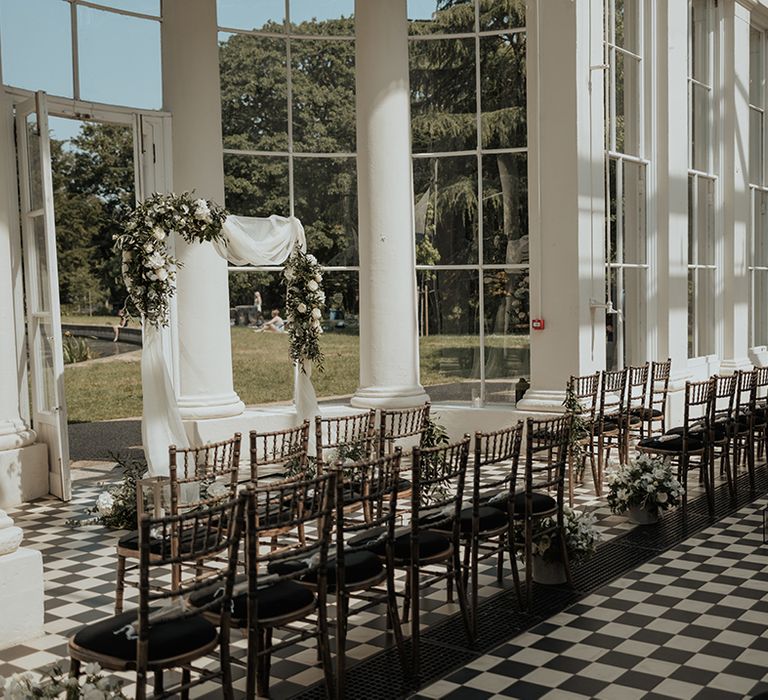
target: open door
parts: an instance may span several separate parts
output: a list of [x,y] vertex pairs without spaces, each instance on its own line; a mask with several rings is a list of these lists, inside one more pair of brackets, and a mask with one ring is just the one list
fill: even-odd
[[24,261],[28,343],[31,372],[31,409],[32,423],[39,440],[47,444],[49,455],[49,491],[63,500],[71,499],[67,418],[64,390],[64,370],[60,313],[53,192],[46,94],[38,91],[34,97],[16,105],[16,124],[21,202],[21,223]]

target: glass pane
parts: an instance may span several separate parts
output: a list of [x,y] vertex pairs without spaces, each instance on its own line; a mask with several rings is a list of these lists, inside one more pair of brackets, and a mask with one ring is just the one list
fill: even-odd
[[526,146],[526,37],[523,32],[480,38],[482,128],[482,140],[484,148],[501,148],[522,147]]
[[355,152],[355,47],[352,41],[324,41],[294,41],[291,46],[292,54],[293,122],[294,148],[298,151],[306,151],[320,153]]
[[254,29],[266,31],[284,32],[284,26],[285,4],[284,0],[217,0],[217,20],[220,27],[234,28],[249,30]]
[[226,207],[232,214],[244,216],[258,216],[267,217],[274,214],[288,216],[290,212],[288,186],[288,158],[224,154],[225,197]]
[[514,399],[514,384],[521,376],[530,379],[529,292],[529,275],[527,270],[513,271],[496,270],[485,272],[484,280],[485,338],[485,364],[486,379],[504,379],[506,382],[494,382],[487,387],[486,400],[491,401],[510,401]]
[[160,0],[89,0],[89,1],[102,6],[125,10],[143,14],[161,16]]
[[711,113],[712,109],[711,100],[711,93],[708,88],[692,83],[690,87],[692,92],[692,112],[691,116],[692,132],[692,168],[704,172],[709,171],[709,160],[711,132]]
[[749,139],[750,149],[749,172],[749,180],[751,184],[759,185],[763,185],[763,171],[765,166],[763,157],[764,149],[764,116],[762,112],[750,107],[750,120]]
[[696,227],[697,249],[697,263],[703,265],[711,265],[715,264],[714,235],[714,182],[707,178],[698,177],[697,182],[697,200]]
[[43,208],[42,166],[40,150],[41,146],[37,120],[37,116],[33,113],[26,117],[28,169],[30,208],[31,212]]
[[477,145],[475,61],[475,42],[471,39],[416,41],[410,43],[410,76],[413,152],[439,152],[474,149]]
[[220,33],[219,38],[219,59],[223,138],[225,148],[252,150],[288,150],[288,129],[286,40],[266,38],[258,36]]
[[421,380],[432,400],[469,400],[472,396],[472,384],[464,383],[465,379],[476,379],[480,377],[478,275],[477,271],[464,271],[441,270],[437,271],[417,271],[419,310]]
[[762,312],[768,305],[768,271],[757,270],[753,274],[753,301],[752,305],[753,333],[752,346],[768,345],[768,315]]
[[529,261],[527,153],[499,154],[483,156],[483,214],[484,256],[486,264],[523,264]]
[[71,23],[70,18],[70,4],[59,0],[0,0],[0,45],[2,49],[2,61],[3,83],[31,90],[43,90],[51,94],[69,97],[73,97]]
[[36,298],[32,304],[32,311],[33,313],[50,311],[50,304],[49,281],[50,271],[46,243],[44,217],[41,215],[36,217],[32,220],[33,232],[33,245],[35,250],[36,266],[34,274],[35,280],[35,284]]
[[475,13],[474,0],[455,0],[449,3],[442,0],[407,0],[407,8],[409,23],[409,31],[413,34],[443,33],[448,34],[470,32],[474,30],[475,24]]
[[[753,246],[753,265],[764,267],[768,267],[768,192],[754,191],[754,223]],[[766,304],[763,309],[768,308],[768,304]]]
[[158,109],[162,107],[162,97],[160,23],[156,21],[130,17],[78,5],[78,42],[81,98],[86,100],[149,109]]
[[696,194],[696,176],[689,176],[688,181],[688,209],[687,213],[688,231],[688,263],[692,265],[696,263],[696,206],[695,202]]
[[356,159],[296,158],[294,164],[295,215],[301,220],[306,232],[308,248],[322,264],[332,266],[358,265],[358,259]]
[[699,269],[695,271],[697,276],[696,291],[696,314],[697,356],[704,356],[714,354],[715,350],[714,344],[715,308],[715,271],[711,269]]
[[645,165],[624,161],[622,162],[621,200],[622,204],[620,237],[616,242],[616,259],[623,263],[642,264],[646,262],[646,220],[645,213],[646,207],[644,177],[645,173]]
[[526,16],[526,0],[480,0],[479,7],[480,31],[510,28],[525,28]]
[[690,0],[690,51],[689,55],[690,69],[690,76],[696,80],[707,85],[711,85],[710,74],[710,46],[713,21],[713,8],[710,0]]
[[354,0],[290,0],[290,17],[292,30],[299,33],[342,36],[354,34]]
[[616,125],[615,123],[616,141],[615,149],[619,152],[639,156],[641,123],[640,112],[641,76],[640,61],[619,51],[615,51],[615,93],[614,98]]
[[42,320],[38,320],[39,361],[41,365],[38,369],[37,375],[39,383],[38,396],[39,403],[38,410],[44,412],[50,412],[57,406],[56,397],[56,379],[53,348],[53,331],[50,322]]
[[763,33],[751,26],[750,31],[750,72],[749,95],[749,102],[753,105],[760,107],[764,107],[764,74]]
[[642,0],[615,0],[615,15],[614,19],[615,39],[615,44],[638,55],[641,55],[641,12]]
[[414,173],[416,233],[416,264],[468,264],[477,262],[477,162],[475,157],[462,156],[433,159],[415,159],[413,167]]
[[641,364],[646,361],[646,286],[647,272],[641,268],[611,268],[608,277],[610,298],[617,313],[606,314],[606,361],[608,369],[618,369],[625,366]]

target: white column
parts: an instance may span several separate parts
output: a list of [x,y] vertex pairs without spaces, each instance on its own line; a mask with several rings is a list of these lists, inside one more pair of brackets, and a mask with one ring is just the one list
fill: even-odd
[[723,280],[723,318],[724,330],[721,367],[721,373],[730,373],[740,369],[750,369],[752,365],[748,356],[749,338],[749,277],[747,268],[750,214],[749,169],[749,136],[750,12],[738,3],[728,3],[723,6],[723,49],[721,53],[721,88],[724,98],[720,101],[723,128],[722,157],[724,221]]
[[687,85],[688,25],[687,2],[669,2],[658,5],[656,40],[657,112],[655,175],[655,186],[650,189],[650,199],[656,203],[657,236],[650,252],[651,270],[655,266],[657,328],[656,357],[661,360],[671,357],[672,361],[670,391],[673,424],[682,411],[684,381],[688,378],[688,257],[688,89]]
[[[164,109],[172,113],[172,134],[173,188],[177,192],[194,190],[196,195],[224,204],[223,162],[218,62],[216,4],[211,0],[163,0],[162,47]],[[223,418],[242,414],[244,406],[233,388],[228,293],[227,264],[208,243],[188,245],[179,239],[176,243],[176,253],[181,264],[177,278],[177,303],[179,370],[178,402],[183,419]]]
[[19,339],[23,337],[23,313],[19,222],[16,214],[18,210],[12,109],[9,97],[0,91],[0,359],[0,464],[0,507],[7,507],[48,494],[48,456],[45,444],[35,444],[36,435],[20,416],[20,398],[26,390],[23,369],[26,364],[26,355]]
[[419,382],[419,366],[416,298],[413,199],[410,136],[410,103],[406,0],[355,0],[357,145],[360,256],[360,385],[351,403],[356,407],[405,407],[424,402],[428,398]]
[[591,304],[605,301],[604,238],[604,137],[603,114],[603,0],[532,0],[528,5],[528,104],[531,318],[545,320],[545,330],[531,330],[531,388],[516,408],[523,411],[560,411],[569,376],[588,374],[605,367],[605,311]]

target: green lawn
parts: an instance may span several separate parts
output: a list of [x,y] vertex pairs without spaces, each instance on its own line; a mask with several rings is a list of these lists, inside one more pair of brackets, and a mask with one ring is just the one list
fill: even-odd
[[[69,365],[65,368],[65,382],[69,421],[76,422],[132,417],[141,415],[141,390],[139,360],[92,363],[85,366]],[[246,328],[232,328],[233,373],[235,390],[247,405],[291,400],[293,393],[293,371],[289,355],[288,335],[256,333]],[[425,386],[458,381],[476,377],[479,360],[477,337],[469,336],[433,336],[420,339],[421,381]],[[313,374],[313,382],[319,397],[350,395],[357,389],[359,374],[359,338],[353,335],[328,333],[323,336],[322,347],[325,357],[325,372]],[[490,336],[486,339],[491,352],[500,356],[501,347],[511,350],[504,357],[519,355],[527,345],[528,337],[510,337]],[[499,362],[500,376],[514,371],[514,364]]]

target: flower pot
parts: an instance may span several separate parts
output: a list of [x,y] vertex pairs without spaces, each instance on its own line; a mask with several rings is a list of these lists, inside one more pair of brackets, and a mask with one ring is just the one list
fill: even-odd
[[627,512],[630,522],[641,525],[657,524],[660,518],[660,511],[657,509],[652,511],[638,506],[631,506]]
[[567,579],[565,568],[563,563],[558,559],[552,560],[548,560],[540,556],[533,556],[532,561],[532,578],[534,582],[546,585],[558,585],[566,583]]

